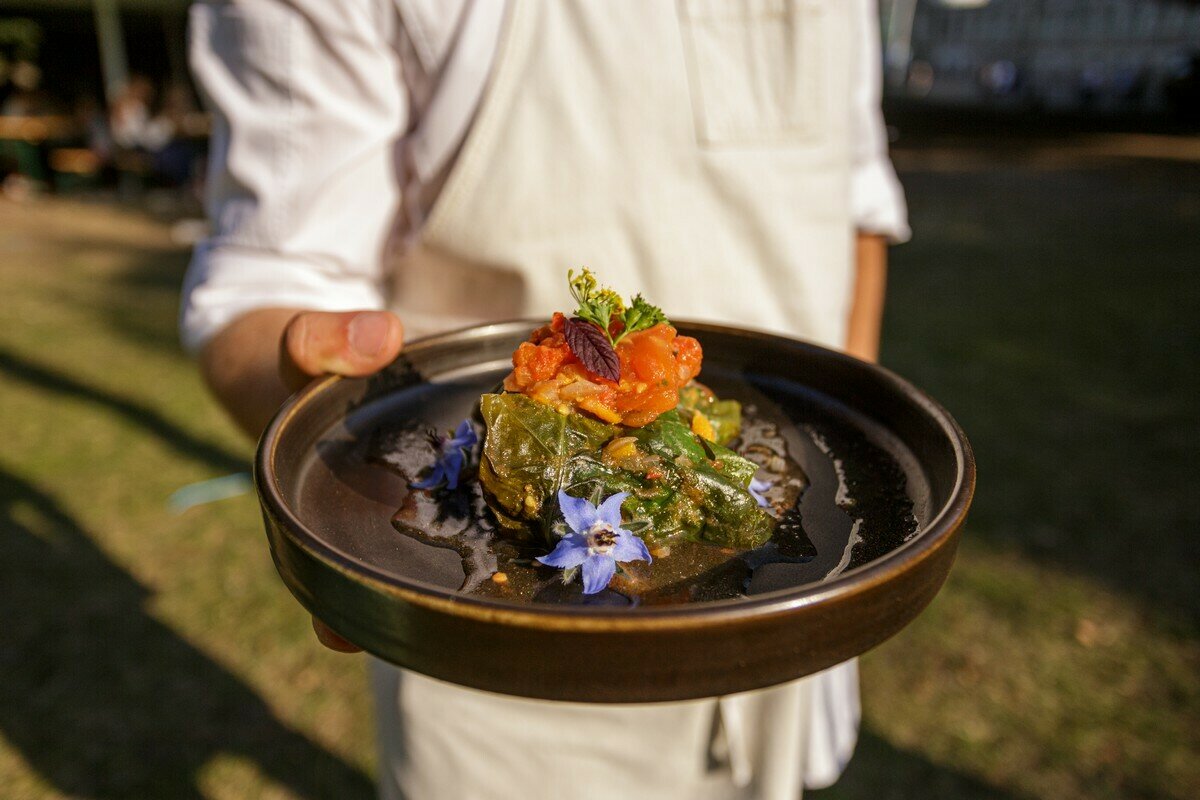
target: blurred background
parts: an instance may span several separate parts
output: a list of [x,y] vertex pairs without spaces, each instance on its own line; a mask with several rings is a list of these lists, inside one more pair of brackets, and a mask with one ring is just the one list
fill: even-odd
[[[881,6],[888,120],[894,159],[908,194],[914,239],[894,249],[882,361],[939,398],[960,420],[977,450],[980,488],[956,566],[943,593],[913,625],[863,659],[864,723],[858,753],[840,784],[814,798],[1194,798],[1200,796],[1200,524],[1194,483],[1200,442],[1200,308],[1200,4],[1174,0],[894,0]],[[316,647],[307,619],[274,574],[246,474],[252,448],[216,410],[176,340],[177,295],[191,245],[204,231],[201,204],[208,125],[187,74],[184,0],[0,0],[0,417],[5,435],[0,460],[0,798],[251,797],[371,797],[374,754],[363,663]]]

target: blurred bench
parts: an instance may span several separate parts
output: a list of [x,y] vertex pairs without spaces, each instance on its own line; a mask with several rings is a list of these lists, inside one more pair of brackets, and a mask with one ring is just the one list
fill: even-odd
[[0,140],[21,141],[36,145],[52,139],[67,138],[76,132],[76,127],[73,119],[66,115],[39,115],[37,116],[0,116]]
[[37,182],[48,183],[51,177],[46,148],[49,141],[66,140],[75,133],[74,119],[64,115],[39,115],[34,116],[0,116],[0,158],[10,162],[15,173]]
[[90,149],[82,147],[60,147],[49,150],[48,166],[53,175],[56,189],[67,190],[75,188],[95,186],[99,182],[104,166],[103,160]]

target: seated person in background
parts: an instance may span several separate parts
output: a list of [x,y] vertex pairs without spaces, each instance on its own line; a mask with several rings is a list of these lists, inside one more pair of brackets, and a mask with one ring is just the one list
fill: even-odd
[[116,146],[128,151],[152,152],[160,149],[168,142],[172,133],[169,121],[151,114],[155,93],[153,85],[147,77],[133,74],[112,102],[110,110],[109,123],[112,139]]

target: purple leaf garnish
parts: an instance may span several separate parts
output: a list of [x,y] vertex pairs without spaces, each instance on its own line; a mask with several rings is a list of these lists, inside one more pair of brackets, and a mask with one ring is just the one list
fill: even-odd
[[603,378],[616,382],[620,380],[620,360],[606,333],[593,323],[576,317],[565,320],[564,335],[571,352],[576,356],[587,370]]

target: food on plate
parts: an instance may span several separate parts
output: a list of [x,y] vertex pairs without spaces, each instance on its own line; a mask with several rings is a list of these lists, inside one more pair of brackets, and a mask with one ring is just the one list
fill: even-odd
[[[774,482],[759,478],[760,464],[731,448],[743,431],[743,408],[737,400],[719,398],[698,380],[704,355],[699,340],[678,333],[660,309],[638,295],[628,303],[585,271],[567,276],[577,307],[571,315],[556,313],[516,348],[503,390],[480,397],[478,419],[482,424],[482,447],[476,452],[475,422],[465,420],[454,433],[434,440],[436,459],[411,486],[427,491],[450,491],[477,477],[480,494],[494,518],[497,536],[540,553],[531,559],[546,568],[561,568],[566,582],[581,574],[584,594],[600,593],[631,562],[650,564],[680,542],[699,543],[734,553],[765,545],[775,532],[777,510],[768,498]],[[792,485],[786,495],[793,501],[800,491]]]

